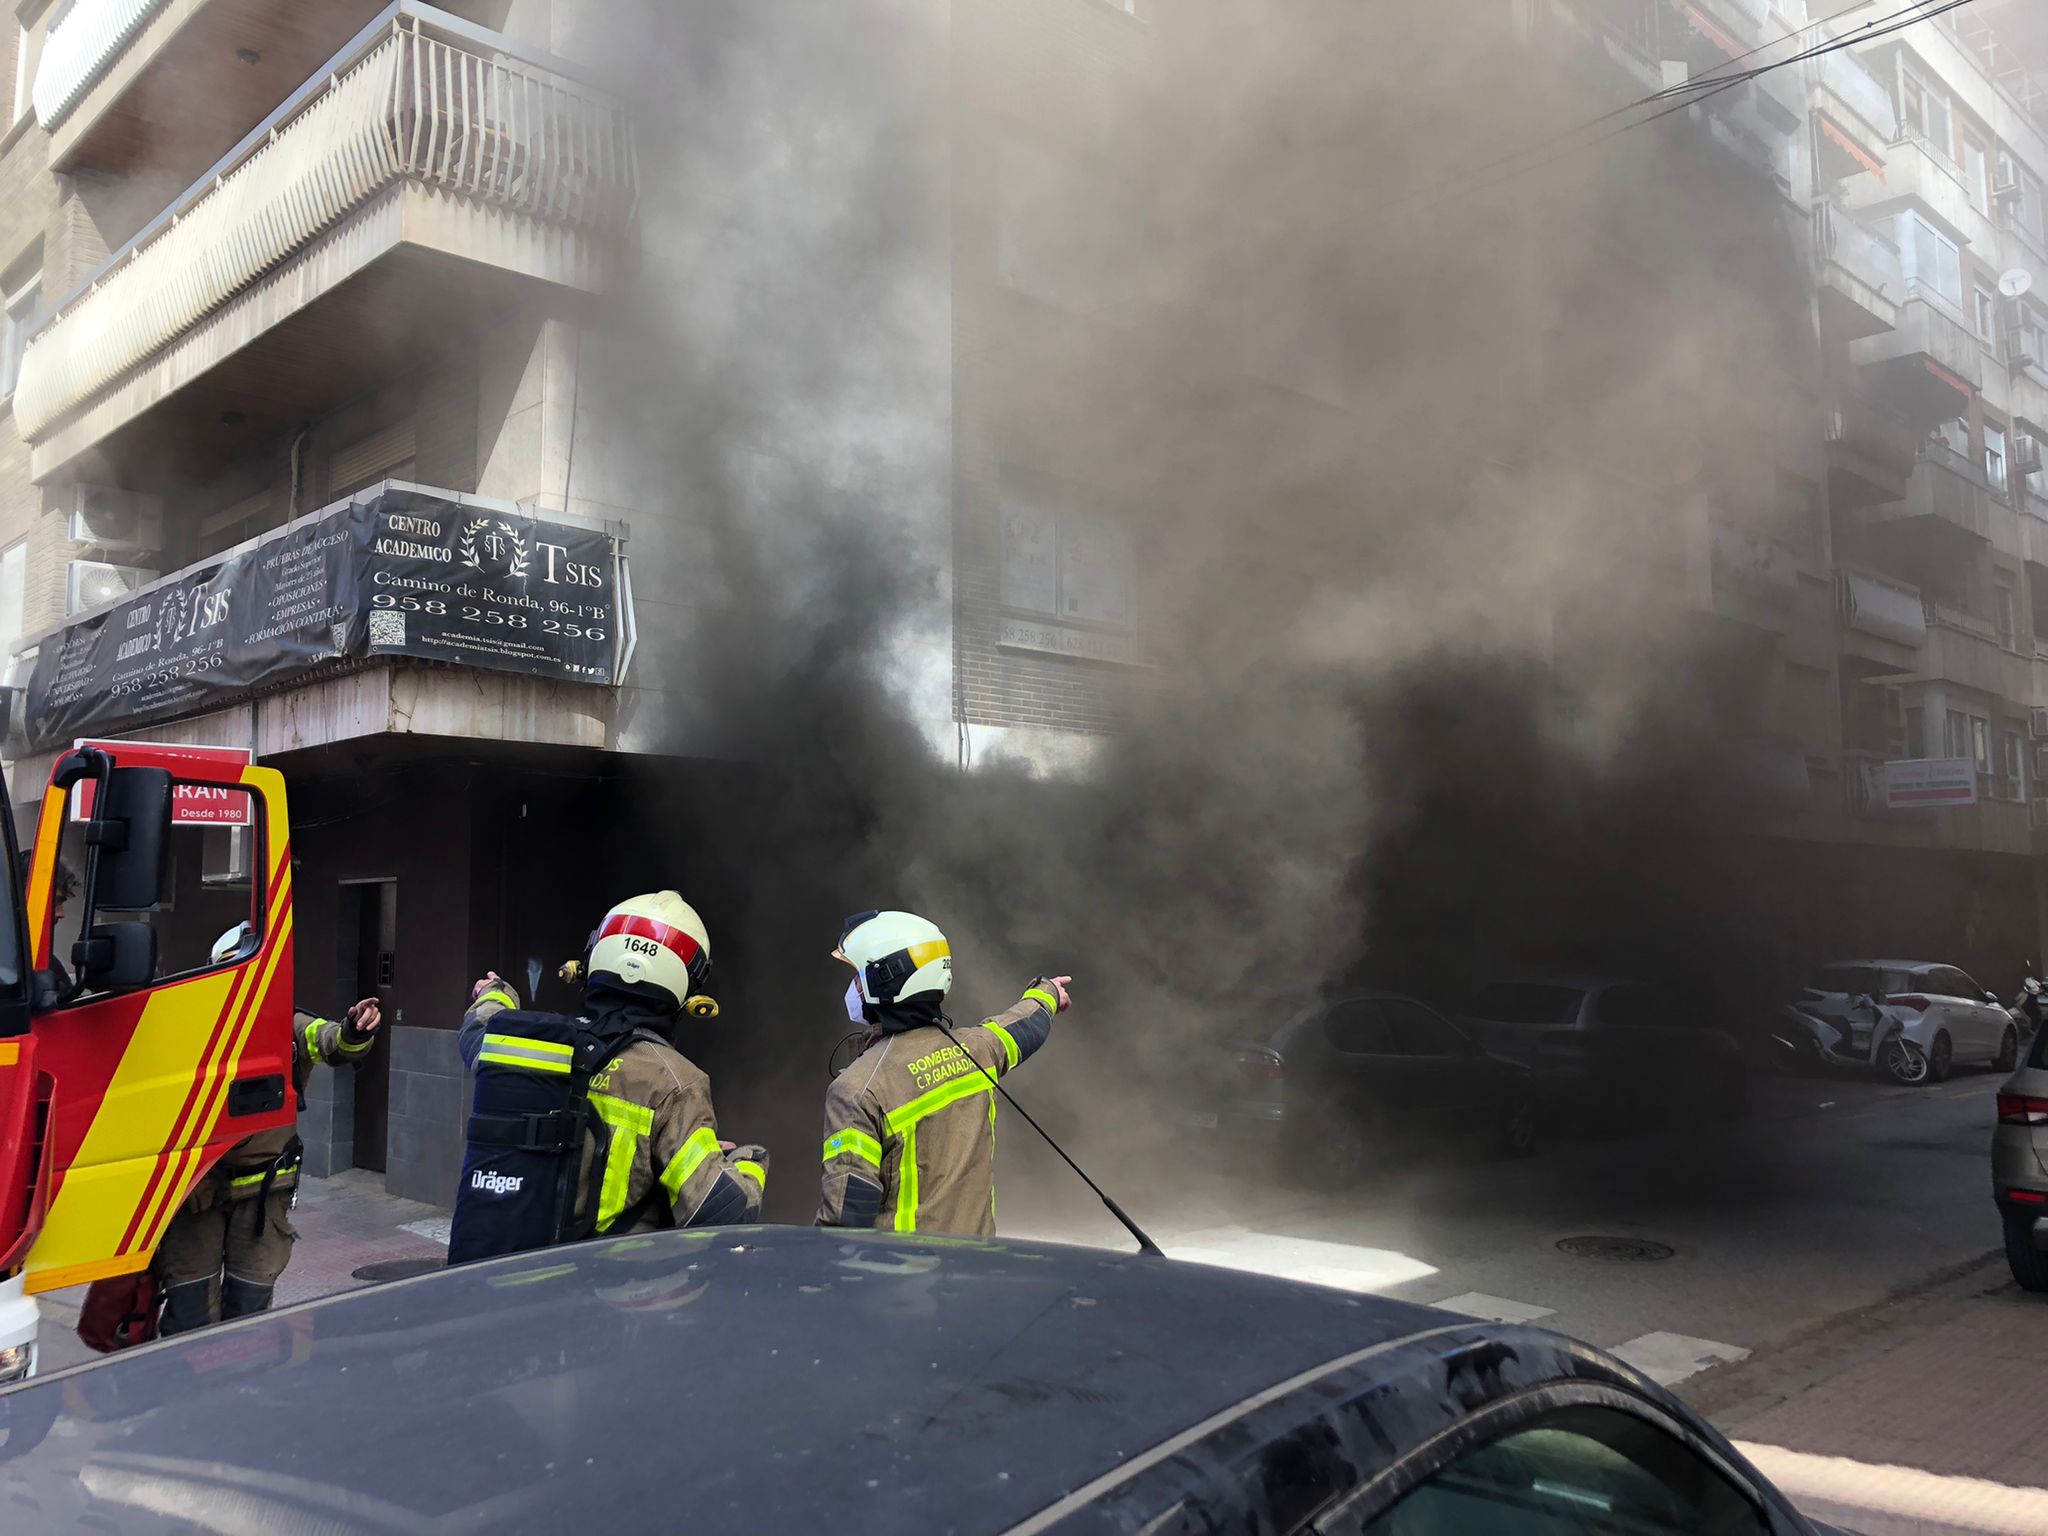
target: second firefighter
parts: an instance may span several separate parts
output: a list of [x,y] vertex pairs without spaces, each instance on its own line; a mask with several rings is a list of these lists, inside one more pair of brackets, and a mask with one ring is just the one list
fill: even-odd
[[994,1233],[995,1079],[1020,1065],[1046,1043],[1056,1014],[1068,1007],[1067,977],[1039,978],[1010,1009],[973,1026],[954,1028],[941,1012],[954,975],[946,936],[926,919],[905,912],[868,912],[849,919],[834,955],[856,971],[846,996],[849,1018],[867,1027],[861,1053],[833,1082],[827,1094],[820,1225],[985,1235]]

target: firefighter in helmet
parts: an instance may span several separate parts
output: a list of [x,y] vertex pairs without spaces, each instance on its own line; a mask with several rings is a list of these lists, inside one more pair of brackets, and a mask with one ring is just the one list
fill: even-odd
[[710,943],[702,919],[678,893],[664,889],[614,906],[595,932],[584,965],[584,1011],[577,1017],[523,1010],[517,992],[494,972],[477,983],[458,1038],[461,1052],[477,1079],[449,1249],[450,1264],[604,1234],[748,1222],[760,1212],[768,1161],[765,1150],[719,1140],[707,1075],[678,1051],[674,1038],[682,1015],[714,1016],[717,1005],[702,993],[710,972]]
[[995,1079],[1013,1069],[1044,1045],[1056,1014],[1068,1007],[1068,977],[1037,978],[1013,1007],[972,1027],[954,1028],[941,1010],[954,978],[949,943],[935,924],[908,912],[865,912],[847,920],[835,956],[856,972],[846,994],[847,1016],[865,1029],[863,1048],[827,1091],[820,1225],[985,1235],[994,1233]]
[[[250,1136],[226,1153],[175,1213],[158,1246],[154,1265],[164,1299],[159,1331],[166,1336],[268,1309],[276,1283],[288,1263],[296,1234],[291,1222],[303,1147],[294,1129],[282,1127]],[[370,996],[350,1005],[341,1021],[330,1021],[302,1011],[295,1012],[293,1034],[293,1087],[298,1107],[303,1110],[305,1085],[314,1065],[355,1066],[370,1052],[381,1021],[380,1001]],[[212,950],[212,964],[225,966],[255,953],[259,936],[246,921],[221,936]]]

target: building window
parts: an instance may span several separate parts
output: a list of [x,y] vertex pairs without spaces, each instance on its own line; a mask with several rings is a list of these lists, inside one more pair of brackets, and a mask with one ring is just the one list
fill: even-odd
[[2008,489],[2007,435],[2005,429],[1987,421],[1984,430],[1985,454],[1985,472],[1993,489],[2002,494]]
[[1898,234],[1905,275],[1920,291],[1937,293],[1959,309],[1963,302],[1960,250],[1956,242],[1917,214],[1907,212],[1899,215]]
[[1994,622],[1999,642],[2004,648],[2011,649],[2016,645],[2018,604],[2014,577],[2011,572],[1999,570],[1994,572],[1993,604],[1994,608]]
[[0,399],[11,396],[15,388],[23,355],[31,335],[40,292],[41,272],[35,272],[18,288],[6,293],[4,327],[0,329]]
[[10,681],[14,663],[11,652],[25,632],[26,539],[17,541],[0,554],[0,682]]
[[1926,736],[1926,709],[1920,705],[1906,706],[1903,712],[1904,735],[1904,756],[1910,759],[1923,757],[1927,749]]
[[1953,126],[1948,99],[1945,92],[1902,63],[1901,68],[1901,119],[1909,131],[1926,141],[1952,161],[1955,156]]
[[1963,137],[1963,166],[1966,182],[1971,199],[1978,211],[1988,216],[1992,211],[1989,149],[1973,132],[1966,131]]
[[1128,632],[1134,628],[1135,561],[1130,535],[1107,519],[1086,515],[1052,497],[1005,492],[1001,526],[1001,602],[1006,607],[1055,619]]
[[1978,335],[1983,341],[1995,345],[1997,337],[1997,296],[1993,290],[1980,283],[1974,283],[1973,287],[1974,299],[1974,316]]
[[2001,151],[1999,157],[1999,182],[2001,190],[2012,189],[1999,199],[2004,206],[2007,225],[2029,235],[2037,244],[2044,240],[2043,207],[2043,190],[2041,181],[2021,165],[2009,152]]
[[1988,774],[1994,771],[1991,730],[1989,719],[1957,710],[1948,710],[1946,716],[1945,755],[1950,759],[1970,759],[1979,772]]
[[2024,762],[2024,751],[2022,733],[2015,729],[2007,729],[2004,733],[2004,794],[2007,799],[2016,801],[2025,799]]
[[1961,457],[1967,462],[1970,451],[1970,433],[1967,421],[1959,417],[1942,422],[1934,429],[1932,440],[1950,453]]

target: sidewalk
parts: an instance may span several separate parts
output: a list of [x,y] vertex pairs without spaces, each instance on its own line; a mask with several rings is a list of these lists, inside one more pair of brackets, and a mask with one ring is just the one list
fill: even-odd
[[2048,1531],[2048,1299],[2023,1293],[2011,1284],[2001,1256],[1971,1264],[1919,1291],[1828,1323],[1805,1338],[1687,1382],[1681,1395],[1709,1417],[1809,1515],[1872,1536],[2033,1536]]
[[[292,1219],[299,1235],[290,1264],[277,1287],[276,1304],[284,1305],[359,1287],[383,1276],[359,1277],[355,1272],[368,1266],[399,1263],[434,1264],[444,1260],[448,1217],[444,1210],[387,1194],[379,1173],[355,1168],[327,1179],[305,1178]],[[98,1358],[75,1335],[76,1318],[86,1288],[78,1287],[43,1296],[40,1372],[47,1373]]]

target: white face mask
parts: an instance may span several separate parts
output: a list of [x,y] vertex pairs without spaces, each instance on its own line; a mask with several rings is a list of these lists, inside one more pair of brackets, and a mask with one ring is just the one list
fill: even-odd
[[858,978],[850,983],[845,996],[845,1005],[849,1020],[856,1024],[863,1024],[867,1022],[864,1010],[866,1006]]

